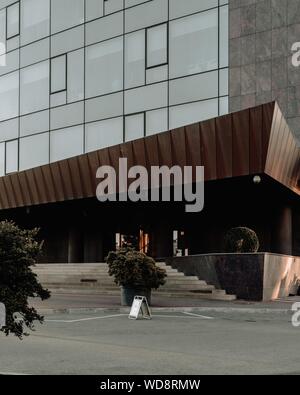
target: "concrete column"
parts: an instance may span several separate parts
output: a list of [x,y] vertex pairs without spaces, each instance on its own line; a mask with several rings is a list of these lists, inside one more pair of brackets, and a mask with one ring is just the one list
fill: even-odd
[[173,256],[173,232],[171,227],[166,224],[158,224],[155,228],[152,233],[151,247],[151,255],[156,258],[164,258]]
[[275,217],[274,227],[272,230],[272,252],[280,254],[292,255],[293,251],[292,232],[292,211],[291,207],[285,206],[279,209],[277,213],[274,213]]
[[103,241],[103,236],[102,232],[97,230],[98,229],[91,229],[86,231],[84,239],[84,262],[90,263],[99,262],[104,262]]
[[68,252],[68,263],[82,263],[84,258],[84,254],[83,253],[84,249],[82,233],[81,230],[76,227],[71,227],[69,230]]

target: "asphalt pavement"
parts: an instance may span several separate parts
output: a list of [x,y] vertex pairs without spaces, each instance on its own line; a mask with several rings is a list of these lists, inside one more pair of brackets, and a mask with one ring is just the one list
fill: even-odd
[[121,374],[127,375],[146,374],[168,375],[173,374],[247,374],[269,374],[273,375],[300,374],[300,327],[296,328],[291,323],[292,313],[289,309],[290,302],[282,301],[279,308],[258,308],[259,304],[249,310],[249,305],[227,303],[227,307],[213,305],[189,308],[179,307],[171,309],[153,309],[152,321],[141,319],[134,321],[128,319],[128,314],[114,309],[102,311],[82,310],[67,313],[56,313],[49,310],[44,325],[36,327],[36,331],[22,341],[0,334],[0,373],[19,374],[53,374],[57,375],[72,374],[102,375]]

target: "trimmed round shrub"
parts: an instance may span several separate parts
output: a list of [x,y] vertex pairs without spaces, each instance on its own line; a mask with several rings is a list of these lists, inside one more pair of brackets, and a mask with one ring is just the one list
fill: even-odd
[[228,253],[255,253],[259,250],[259,246],[260,246],[258,237],[254,231],[246,227],[237,227],[229,230],[225,237],[225,251]]
[[154,259],[141,252],[137,251],[132,248],[124,247],[116,251],[111,251],[106,259],[109,269],[109,275],[113,277],[116,284],[127,287],[153,289],[158,289],[160,286],[165,284],[165,279],[167,275],[165,270],[156,265]]

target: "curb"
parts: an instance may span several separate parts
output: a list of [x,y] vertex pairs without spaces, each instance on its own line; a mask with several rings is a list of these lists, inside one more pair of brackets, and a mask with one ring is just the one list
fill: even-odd
[[[246,308],[234,307],[155,307],[150,309],[152,313],[163,313],[182,312],[180,313],[189,312],[201,313],[205,312],[228,313],[264,314],[292,314],[291,310],[287,308],[286,309],[274,308],[252,308],[244,307]],[[98,313],[112,313],[129,314],[131,308],[125,307],[117,307],[113,308],[107,307],[102,308],[75,308],[41,309],[37,309],[40,314],[44,315],[63,314]]]

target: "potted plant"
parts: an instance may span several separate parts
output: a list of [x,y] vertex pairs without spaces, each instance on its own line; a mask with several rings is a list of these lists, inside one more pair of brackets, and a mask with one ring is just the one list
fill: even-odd
[[157,289],[165,283],[166,271],[157,266],[154,259],[141,252],[135,250],[132,248],[124,247],[116,251],[111,251],[106,259],[109,269],[109,275],[114,277],[114,280],[116,284],[121,286],[121,302],[122,306],[130,306],[132,303],[135,296],[145,296],[147,299],[149,304],[151,304],[151,289]]

